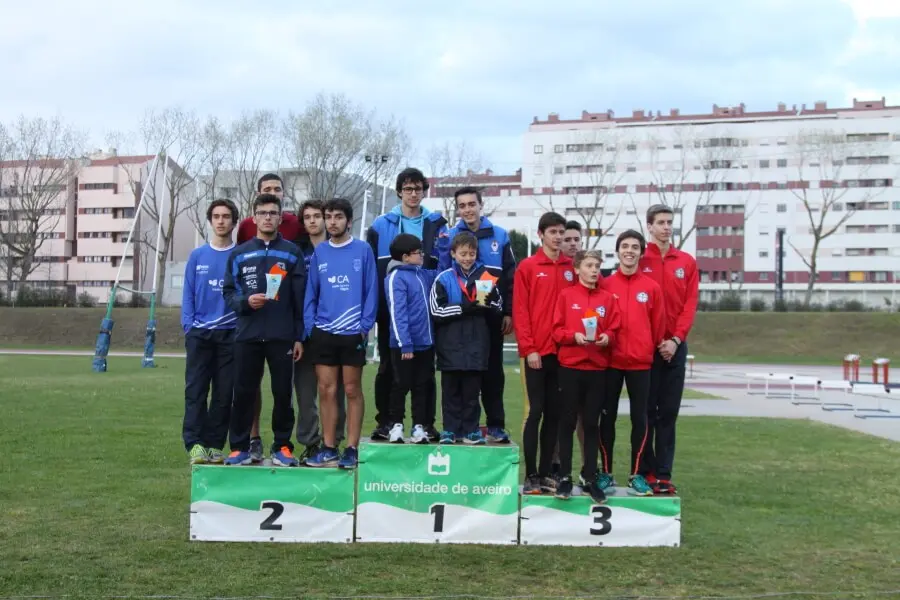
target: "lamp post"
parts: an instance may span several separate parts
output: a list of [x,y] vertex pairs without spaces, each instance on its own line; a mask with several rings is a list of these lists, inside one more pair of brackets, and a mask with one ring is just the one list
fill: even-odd
[[[374,177],[372,193],[372,198],[374,202],[377,187],[379,165],[388,162],[389,156],[385,154],[368,154],[364,156],[367,163],[374,163]],[[381,213],[384,213],[385,207],[385,195],[383,192],[382,196]]]

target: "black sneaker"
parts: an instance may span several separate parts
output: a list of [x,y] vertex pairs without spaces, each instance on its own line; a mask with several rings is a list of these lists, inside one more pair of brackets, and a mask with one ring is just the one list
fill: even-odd
[[315,445],[306,446],[304,451],[299,458],[300,466],[306,466],[306,460],[313,457],[317,455],[321,449],[318,444],[313,444]]
[[587,491],[596,504],[603,504],[607,501],[607,497],[605,492],[600,486],[599,480],[596,478],[590,482],[585,491]]
[[370,436],[372,441],[388,441],[390,434],[390,428],[385,425],[377,426]]
[[540,488],[543,492],[550,493],[554,493],[557,488],[557,480],[551,477],[540,477]]
[[677,495],[677,490],[670,480],[660,479],[657,484],[656,488],[654,489],[654,493],[660,495]]
[[571,497],[573,489],[573,485],[571,477],[566,476],[561,478],[554,494],[555,497],[559,499],[567,500]]
[[252,463],[262,463],[264,458],[262,446],[262,442],[261,438],[251,438],[250,442],[249,451]]
[[552,463],[550,471],[550,476],[555,479],[559,480],[561,474],[560,473],[561,467],[560,463]]
[[524,482],[522,494],[526,495],[539,495],[542,493],[541,486],[541,479],[537,474],[526,477]]
[[435,429],[434,425],[429,425],[425,427],[425,429],[427,435],[428,441],[434,443],[439,442],[441,438],[441,434]]

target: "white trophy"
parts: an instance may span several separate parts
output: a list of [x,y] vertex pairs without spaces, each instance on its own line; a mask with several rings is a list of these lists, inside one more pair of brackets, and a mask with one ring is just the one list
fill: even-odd
[[587,317],[582,319],[583,324],[585,329],[585,336],[588,341],[596,341],[597,325],[597,317]]
[[266,273],[266,287],[265,298],[268,300],[275,300],[283,279],[283,275],[278,274]]

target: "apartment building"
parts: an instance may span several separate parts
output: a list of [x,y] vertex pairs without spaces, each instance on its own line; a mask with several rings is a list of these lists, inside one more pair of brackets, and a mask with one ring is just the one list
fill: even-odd
[[[164,226],[168,219],[168,195],[163,179],[163,168],[158,169],[154,183],[148,180],[154,156],[120,156],[113,150],[105,152],[99,150],[86,157],[65,162],[62,168],[57,161],[15,161],[0,163],[0,181],[51,180],[57,197],[41,201],[46,217],[36,221],[40,237],[44,238],[36,254],[38,266],[26,279],[26,285],[36,288],[64,288],[73,299],[83,292],[89,293],[99,302],[106,301],[117,273],[121,270],[120,282],[125,286],[145,290],[152,289],[154,252],[149,246],[155,242],[157,223],[153,216],[161,211]],[[25,228],[27,219],[20,191],[6,186],[0,194],[0,232]],[[196,232],[186,212],[176,218],[167,260],[185,260],[195,243]],[[134,221],[141,192],[148,187],[148,200],[157,211],[143,212],[135,228],[135,244],[126,248],[126,239]],[[187,177],[171,159],[168,166],[169,173]],[[9,248],[0,249],[0,264],[8,260]],[[192,198],[194,192],[187,186],[180,192]],[[33,176],[24,177],[25,170],[32,170]]]
[[[876,305],[900,302],[900,127],[900,106],[889,106],[882,100],[854,101],[851,107],[831,108],[819,101],[811,107],[778,105],[775,110],[754,112],[742,106],[715,107],[707,114],[682,114],[676,108],[667,113],[637,110],[629,116],[583,112],[579,119],[562,119],[556,114],[534,120],[523,137],[523,157],[518,188],[491,174],[485,182],[486,205],[491,199],[499,205],[491,218],[505,226],[535,237],[536,217],[550,208],[583,223],[590,232],[586,244],[603,249],[608,260],[614,260],[614,238],[627,228],[644,228],[644,215],[650,204],[665,203],[676,209],[676,242],[697,257],[703,296],[709,300],[722,292],[740,289],[749,298],[757,295],[771,301],[775,282],[775,240],[778,229],[785,229],[784,265],[786,294],[798,298],[809,282],[809,265],[816,257],[818,302],[854,298]],[[431,208],[443,210],[443,203],[437,196],[426,201]]]

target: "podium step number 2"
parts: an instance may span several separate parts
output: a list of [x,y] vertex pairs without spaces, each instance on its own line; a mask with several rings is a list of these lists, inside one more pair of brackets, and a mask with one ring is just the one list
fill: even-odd
[[192,540],[212,541],[335,542],[353,542],[354,472],[335,469],[296,469],[249,467],[194,466],[192,474],[192,486],[190,530]]
[[367,444],[362,445],[358,477],[357,542],[394,542],[516,544],[518,540],[518,449],[515,445],[482,447],[417,445]]

